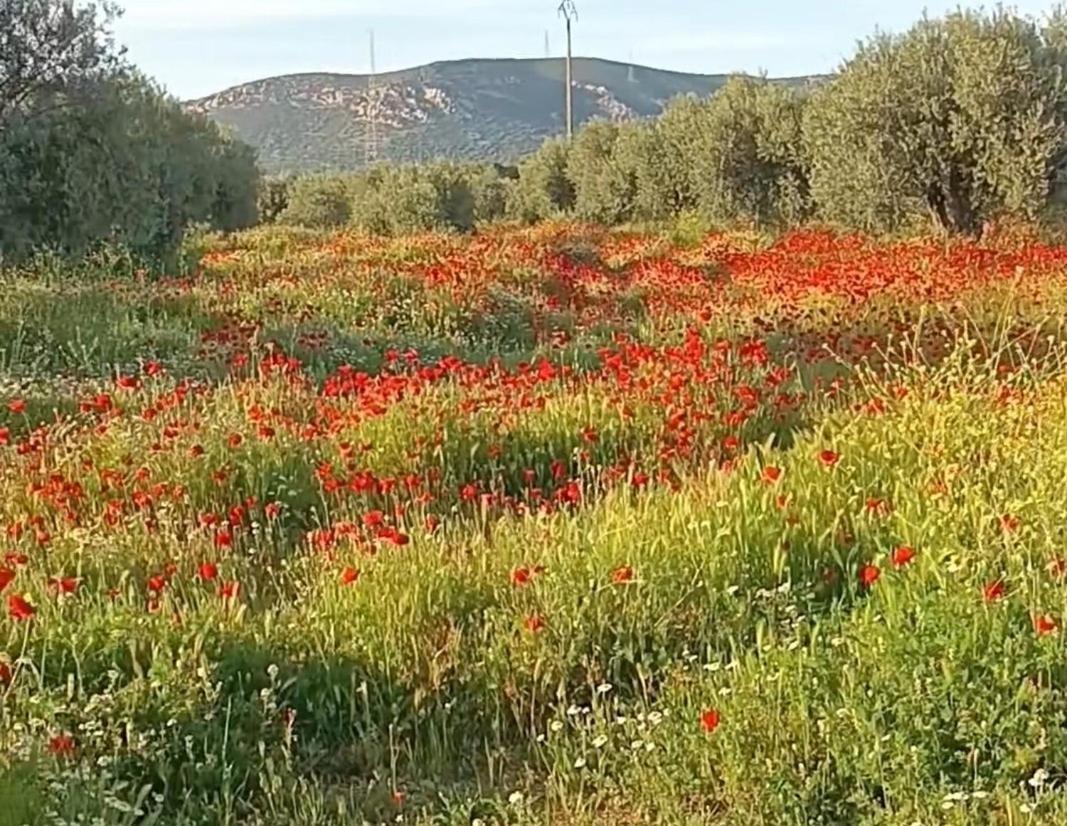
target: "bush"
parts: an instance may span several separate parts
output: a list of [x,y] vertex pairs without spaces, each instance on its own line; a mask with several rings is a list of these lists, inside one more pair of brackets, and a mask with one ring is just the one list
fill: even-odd
[[574,187],[567,174],[570,146],[564,139],[556,138],[547,141],[535,152],[522,160],[518,168],[519,179],[511,189],[507,212],[513,217],[528,222],[557,217],[574,207],[575,197]]
[[177,102],[164,96],[153,84],[134,72],[122,71],[70,91],[38,96],[34,107],[10,116],[0,138],[0,254],[6,262],[18,261],[44,248],[67,256],[80,256],[104,243],[116,244],[145,259],[164,260],[178,251],[187,228],[200,222],[227,231],[253,225],[256,219],[255,194],[259,178],[252,150],[225,135],[205,118],[186,114]]
[[339,178],[324,176],[307,176],[295,180],[290,188],[288,204],[278,217],[279,222],[314,229],[334,229],[347,225],[351,216],[350,196],[343,180]]
[[270,224],[276,223],[288,206],[290,181],[284,178],[267,178],[262,181],[257,196],[257,205],[260,222]]

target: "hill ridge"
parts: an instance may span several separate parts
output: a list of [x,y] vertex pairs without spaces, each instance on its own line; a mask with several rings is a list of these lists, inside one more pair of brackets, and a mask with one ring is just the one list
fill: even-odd
[[[563,60],[559,58],[504,58],[446,60],[373,75],[332,72],[301,72],[253,80],[186,103],[186,109],[207,115],[259,150],[262,166],[269,172],[358,169],[370,161],[414,162],[440,159],[509,162],[536,148],[545,138],[561,133],[563,122]],[[687,73],[597,58],[575,57],[575,120],[579,124],[598,118],[619,121],[655,116],[674,97],[687,94],[708,95],[723,85],[731,75]],[[802,86],[819,78],[779,78],[772,81]],[[379,143],[367,150],[373,123]]]

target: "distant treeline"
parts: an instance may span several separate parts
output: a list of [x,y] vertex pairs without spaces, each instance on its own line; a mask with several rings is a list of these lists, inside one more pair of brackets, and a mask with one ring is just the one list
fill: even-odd
[[321,228],[347,226],[390,234],[432,229],[469,230],[479,222],[506,218],[531,221],[567,215],[608,224],[664,220],[690,212],[716,222],[780,226],[813,219],[877,233],[933,225],[951,232],[978,234],[987,220],[1004,215],[1034,221],[1051,199],[1067,141],[1067,19],[1059,10],[1042,22],[999,9],[991,13],[963,11],[938,19],[924,19],[903,35],[877,35],[865,42],[829,83],[814,89],[798,90],[739,76],[709,99],[681,98],[671,103],[659,119],[621,124],[595,121],[579,131],[572,143],[552,139],[513,169],[494,165],[441,163],[406,167],[381,167],[362,173],[268,181],[260,192],[261,219]]
[[192,116],[126,63],[107,31],[112,15],[108,4],[76,4],[59,0],[0,0],[0,264],[16,262],[41,249],[78,257],[104,244],[123,249],[143,261],[165,260],[177,251],[189,226],[200,224],[224,230],[251,226],[257,221],[256,202],[259,180],[254,150],[228,137],[205,118]]

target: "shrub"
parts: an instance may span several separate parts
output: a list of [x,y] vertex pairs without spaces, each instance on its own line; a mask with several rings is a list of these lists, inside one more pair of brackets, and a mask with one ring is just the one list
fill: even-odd
[[335,229],[348,223],[351,216],[350,198],[344,182],[341,178],[322,176],[307,176],[295,180],[290,188],[288,204],[279,217],[279,222],[315,229]]

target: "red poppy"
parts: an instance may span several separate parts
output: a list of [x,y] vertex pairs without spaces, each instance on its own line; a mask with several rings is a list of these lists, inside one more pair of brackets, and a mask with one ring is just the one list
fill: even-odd
[[66,734],[60,734],[51,738],[49,742],[49,749],[50,753],[57,757],[66,758],[72,757],[75,751],[75,743],[72,737]]
[[632,567],[628,565],[617,567],[612,573],[612,580],[614,584],[626,584],[632,582],[634,578],[634,571]]
[[531,633],[538,633],[546,627],[546,622],[542,616],[534,614],[525,618],[523,622],[524,628]]
[[10,617],[17,621],[22,621],[31,619],[36,613],[34,606],[21,596],[17,595],[11,595],[8,599],[8,612]]
[[532,579],[532,574],[529,568],[524,565],[513,570],[510,575],[510,580],[513,585],[520,587],[529,584]]
[[232,433],[228,438],[228,443],[229,447],[234,449],[238,447],[242,444],[243,440],[243,436],[238,433]]
[[778,481],[782,475],[782,471],[779,467],[773,466],[767,466],[763,468],[762,475],[763,480],[769,484],[772,484]]
[[266,517],[270,520],[276,519],[280,515],[282,508],[281,502],[272,502],[265,505],[264,510]]
[[983,597],[986,602],[995,602],[1003,599],[1006,593],[1006,587],[1003,580],[1000,579],[990,582],[985,585],[983,589]]
[[148,590],[156,594],[161,593],[166,587],[167,581],[164,575],[153,575],[148,579],[147,584]]
[[1067,576],[1067,559],[1063,558],[1059,558],[1049,561],[1047,568],[1050,575],[1057,578],[1062,578]]
[[74,594],[77,590],[80,583],[79,578],[69,577],[56,577],[49,580],[49,587],[55,590],[59,594]]
[[361,576],[361,571],[353,567],[349,566],[344,568],[341,574],[341,580],[344,585],[352,585],[358,582]]
[[203,562],[198,569],[198,575],[201,580],[206,582],[215,580],[218,576],[219,571],[217,565],[212,562]]
[[881,572],[877,566],[868,564],[861,567],[859,573],[859,581],[864,588],[870,588],[879,579]]
[[719,711],[715,709],[709,709],[702,712],[700,719],[700,724],[703,731],[708,734],[713,733],[719,727],[721,720],[721,716]]
[[0,568],[0,593],[2,593],[6,588],[15,578],[15,573],[13,570],[6,568]]
[[906,566],[915,558],[916,554],[915,550],[909,546],[900,546],[893,551],[891,558],[893,566],[897,568],[901,568]]
[[222,599],[233,599],[237,597],[240,587],[240,583],[237,581],[227,581],[220,585],[218,593]]
[[215,548],[222,550],[231,548],[233,543],[233,536],[231,532],[223,530],[215,532],[213,542]]
[[1042,614],[1033,616],[1033,624],[1035,632],[1040,636],[1050,635],[1057,632],[1059,628],[1058,624],[1054,618],[1048,614]]
[[0,660],[0,685],[10,685],[13,677],[11,666],[6,661]]
[[8,408],[10,412],[16,415],[19,415],[24,413],[26,409],[26,401],[20,398],[11,400],[8,404]]
[[1006,515],[1002,515],[999,520],[1002,531],[1006,533],[1013,533],[1020,527],[1020,519],[1013,515],[1008,514]]
[[834,467],[839,461],[841,455],[831,450],[824,450],[819,453],[819,458],[822,464],[827,467]]

